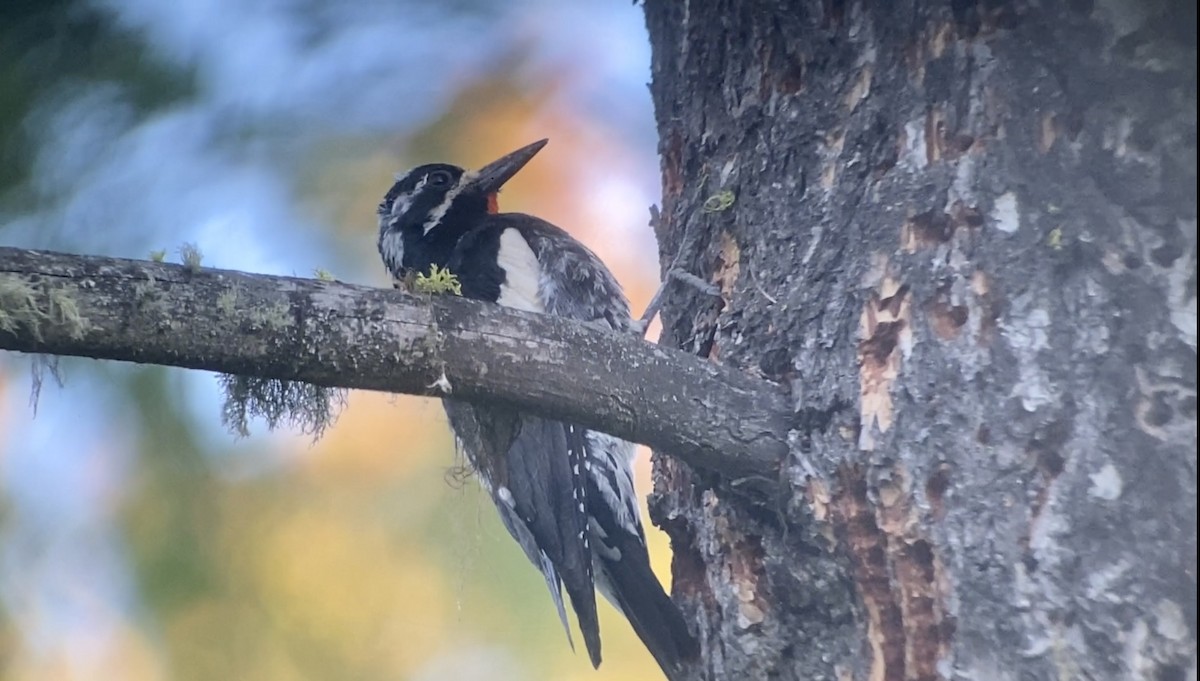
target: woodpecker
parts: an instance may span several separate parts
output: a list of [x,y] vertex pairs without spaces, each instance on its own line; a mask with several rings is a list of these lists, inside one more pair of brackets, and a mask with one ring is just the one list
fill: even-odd
[[[651,570],[633,483],[634,445],[607,434],[543,418],[498,403],[471,404],[442,400],[457,444],[496,507],[502,523],[546,581],[558,615],[573,648],[561,591],[566,590],[593,666],[599,667],[601,655],[595,596],[596,589],[624,615],[669,679],[681,678],[686,661],[698,655],[698,647],[679,612]],[[436,266],[450,271],[459,280],[463,297],[600,325],[622,333],[635,330],[625,295],[613,275],[593,252],[555,225],[530,215],[499,212],[497,198],[500,189],[548,143],[543,139],[513,152],[473,172],[451,164],[426,164],[398,176],[378,207],[380,255],[397,285]]]

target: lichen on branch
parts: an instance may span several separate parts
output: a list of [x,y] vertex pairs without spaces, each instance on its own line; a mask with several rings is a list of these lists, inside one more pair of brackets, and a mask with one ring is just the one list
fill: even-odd
[[261,417],[272,431],[284,422],[317,439],[335,422],[346,402],[348,390],[314,385],[309,383],[231,374],[220,374],[218,378],[223,392],[222,423],[233,432],[244,437],[249,435],[249,420]]

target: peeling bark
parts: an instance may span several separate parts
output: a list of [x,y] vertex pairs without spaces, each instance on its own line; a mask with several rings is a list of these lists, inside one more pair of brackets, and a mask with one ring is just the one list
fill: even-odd
[[763,503],[747,503],[730,482],[658,456],[652,515],[674,540],[674,595],[699,624],[707,679],[1196,679],[1196,4],[1125,0],[895,2],[646,0],[663,179],[663,208],[656,228],[663,262],[718,285],[719,301],[679,287],[665,299],[663,342],[789,387],[799,407],[785,479],[791,489]]

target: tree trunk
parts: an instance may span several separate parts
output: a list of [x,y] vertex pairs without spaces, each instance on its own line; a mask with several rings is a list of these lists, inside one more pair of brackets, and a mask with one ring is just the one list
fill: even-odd
[[663,210],[657,225],[663,268],[687,271],[718,284],[720,299],[680,286],[667,296],[662,342],[786,385],[798,405],[782,496],[754,479],[720,479],[657,456],[653,517],[673,538],[674,595],[700,627],[704,679],[1196,679],[1196,580],[1196,4],[1129,0],[885,2],[645,0],[663,175]]

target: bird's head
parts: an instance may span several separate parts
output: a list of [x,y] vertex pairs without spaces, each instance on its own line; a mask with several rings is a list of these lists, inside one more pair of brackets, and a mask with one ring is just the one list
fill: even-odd
[[501,188],[543,148],[548,140],[543,139],[508,154],[476,171],[469,171],[457,166],[439,163],[422,165],[398,176],[378,207],[379,229],[379,250],[392,275],[399,280],[411,272],[424,273],[434,264],[445,267],[458,240],[488,214],[497,212],[497,195]]

